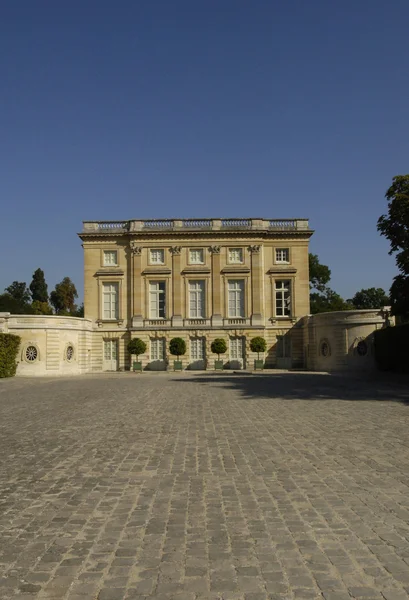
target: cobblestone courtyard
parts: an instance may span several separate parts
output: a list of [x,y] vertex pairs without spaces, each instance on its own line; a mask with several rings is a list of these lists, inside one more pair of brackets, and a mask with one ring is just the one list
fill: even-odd
[[317,374],[278,373],[269,375],[223,374],[116,374],[62,379],[0,380],[0,600],[19,598],[87,600],[115,600],[144,598],[278,600],[407,599],[409,593],[409,396],[403,382],[393,385],[385,379],[369,382]]

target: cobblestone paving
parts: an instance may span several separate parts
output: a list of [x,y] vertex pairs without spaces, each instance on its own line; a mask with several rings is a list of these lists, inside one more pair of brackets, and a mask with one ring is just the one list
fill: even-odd
[[290,600],[409,599],[409,410],[407,385],[306,374],[193,374],[117,374],[60,379],[0,380],[0,600],[19,598],[86,600],[159,599]]

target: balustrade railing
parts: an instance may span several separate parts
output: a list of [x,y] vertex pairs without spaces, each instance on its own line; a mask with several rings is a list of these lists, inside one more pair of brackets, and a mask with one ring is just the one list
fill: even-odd
[[206,228],[211,228],[212,224],[212,220],[210,219],[186,219],[181,222],[183,223],[182,227],[193,228],[203,229]]
[[270,229],[286,230],[289,229],[296,229],[297,225],[296,220],[277,220],[273,219],[275,220],[270,220],[269,223]]
[[164,220],[149,220],[143,221],[143,227],[146,229],[172,229],[174,226],[174,220],[168,219]]
[[85,221],[83,224],[83,233],[97,232],[102,233],[120,232],[155,231],[163,231],[170,230],[174,231],[193,230],[203,230],[220,231],[226,230],[279,231],[300,230],[309,231],[308,219],[218,219],[156,219],[121,221]]
[[100,221],[96,223],[97,227],[98,230],[107,231],[125,231],[129,229],[129,221],[112,221],[110,222]]
[[222,219],[221,222],[222,228],[239,228],[237,229],[250,228],[251,226],[251,219]]

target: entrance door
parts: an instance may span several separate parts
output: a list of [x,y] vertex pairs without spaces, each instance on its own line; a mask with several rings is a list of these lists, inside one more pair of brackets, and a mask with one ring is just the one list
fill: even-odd
[[205,339],[200,337],[190,339],[190,344],[191,360],[190,369],[194,369],[203,370],[206,368],[205,361]]
[[277,337],[276,357],[277,357],[276,363],[278,368],[288,369],[292,367],[291,350],[291,338],[289,334],[279,335]]
[[150,341],[150,357],[151,361],[148,367],[152,370],[166,370],[166,342],[165,338],[152,338]]
[[118,340],[104,340],[103,359],[103,371],[118,371]]
[[230,337],[230,368],[235,369],[244,369],[245,347],[245,338],[241,337]]

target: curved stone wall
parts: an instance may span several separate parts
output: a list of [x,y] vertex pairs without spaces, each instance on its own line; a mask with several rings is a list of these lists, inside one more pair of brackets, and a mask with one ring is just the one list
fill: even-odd
[[82,318],[42,315],[11,315],[7,313],[0,313],[0,332],[16,334],[22,338],[18,358],[17,375],[24,376],[66,375],[84,373],[91,370],[91,354],[92,324],[91,320]]
[[376,368],[375,361],[373,339],[373,334],[375,330],[383,327],[385,323],[385,314],[383,310],[350,310],[316,314],[305,318],[304,327],[305,334],[304,339],[304,348],[305,364],[308,369],[319,371],[354,371],[371,370]]

